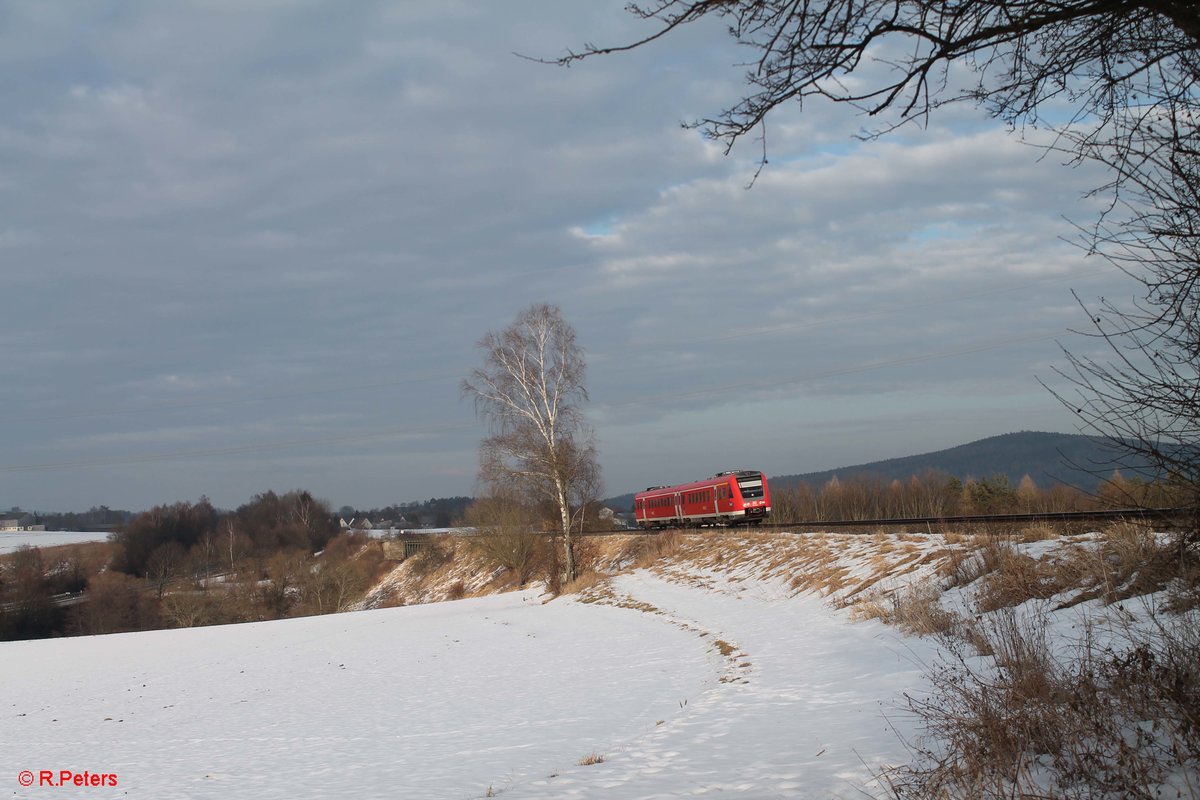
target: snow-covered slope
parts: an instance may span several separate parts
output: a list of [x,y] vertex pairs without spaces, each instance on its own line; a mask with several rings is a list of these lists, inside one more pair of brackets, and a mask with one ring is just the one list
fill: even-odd
[[[875,622],[853,623],[812,595],[795,595],[782,579],[730,579],[699,570],[694,581],[679,582],[642,570],[617,577],[609,589],[547,603],[531,592],[260,624],[0,644],[0,778],[15,797],[44,798],[67,791],[39,785],[47,774],[58,782],[62,771],[116,776],[117,785],[90,789],[93,796],[144,798],[466,798],[493,795],[515,798],[796,797],[862,797],[879,765],[906,760],[900,736],[911,733],[899,708],[902,692],[918,690],[925,644]],[[33,786],[19,785],[24,769]]]

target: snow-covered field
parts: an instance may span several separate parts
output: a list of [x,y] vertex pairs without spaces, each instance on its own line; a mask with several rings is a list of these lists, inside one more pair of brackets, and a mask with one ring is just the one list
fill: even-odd
[[[14,797],[247,798],[616,798],[717,797],[860,798],[876,793],[871,778],[880,765],[907,761],[901,737],[914,733],[901,709],[903,692],[922,691],[922,663],[932,656],[932,645],[874,622],[852,622],[811,595],[791,593],[781,580],[731,580],[716,572],[682,583],[642,570],[616,577],[604,603],[517,593],[451,602],[246,625],[0,644],[0,789]],[[83,790],[40,785],[44,776],[59,782],[62,771],[115,776],[116,784]]]
[[105,541],[109,534],[105,532],[97,532],[3,531],[0,535],[0,555],[13,552],[22,546],[32,546],[42,548],[99,541]]

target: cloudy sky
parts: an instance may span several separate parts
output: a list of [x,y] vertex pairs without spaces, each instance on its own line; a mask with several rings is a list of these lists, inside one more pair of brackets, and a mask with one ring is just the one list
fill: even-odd
[[614,0],[378,2],[28,2],[0,2],[0,308],[0,507],[69,511],[99,504],[134,509],[206,495],[229,508],[266,489],[306,488],[334,503],[364,507],[475,491],[476,447],[483,430],[458,384],[481,359],[475,342],[535,301],[559,304],[589,356],[590,409],[609,493],[700,477],[731,467],[789,474],[924,452],[1018,429],[1075,432],[1069,416],[1038,383],[1063,362],[1058,343],[1086,350],[1068,331],[1084,320],[1071,295],[1123,297],[1129,282],[1067,241],[1096,211],[1081,195],[1099,179],[1021,142],[981,112],[964,107],[876,142],[856,138],[866,121],[850,109],[813,103],[769,120],[770,164],[750,190],[758,149],[752,141],[728,154],[679,122],[716,113],[739,95],[743,57],[716,26],[699,27],[632,53],[557,69],[513,55],[554,56],[586,42],[623,42],[648,31]]

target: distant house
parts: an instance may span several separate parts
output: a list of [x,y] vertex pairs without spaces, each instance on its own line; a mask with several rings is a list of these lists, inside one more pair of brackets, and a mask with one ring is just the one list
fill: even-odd
[[0,531],[45,531],[45,525],[38,522],[34,515],[22,512],[0,515]]
[[408,522],[403,516],[395,520],[383,518],[373,521],[368,518],[352,518],[348,521],[343,517],[338,520],[341,531],[360,530],[390,530],[399,529],[409,526]]

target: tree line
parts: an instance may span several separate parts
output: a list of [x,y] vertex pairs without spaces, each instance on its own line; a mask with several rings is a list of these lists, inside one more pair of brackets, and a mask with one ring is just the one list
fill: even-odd
[[[380,543],[357,533],[341,533],[328,504],[303,489],[280,494],[268,490],[233,511],[219,511],[208,499],[157,506],[136,516],[109,536],[109,541],[46,549],[25,546],[0,562],[0,640],[104,633],[264,620],[345,610],[375,582],[385,566]],[[84,602],[73,601],[65,595],[82,595]]]
[[934,470],[929,470],[905,480],[889,480],[862,474],[840,479],[836,476],[818,486],[805,483],[771,485],[772,517],[777,522],[818,522],[953,516],[985,514],[1066,512],[1108,509],[1181,507],[1188,497],[1186,492],[1168,481],[1148,481],[1136,475],[1124,475],[1118,470],[1102,482],[1094,493],[1059,483],[1043,489],[1028,474],[1015,484],[1004,474],[962,479]]
[[[82,512],[30,512],[39,524],[44,525],[46,530],[67,531],[100,531],[114,528],[119,525],[126,524],[136,516],[134,512],[110,508],[101,504]],[[18,507],[13,507],[9,513],[14,514],[26,513]]]

